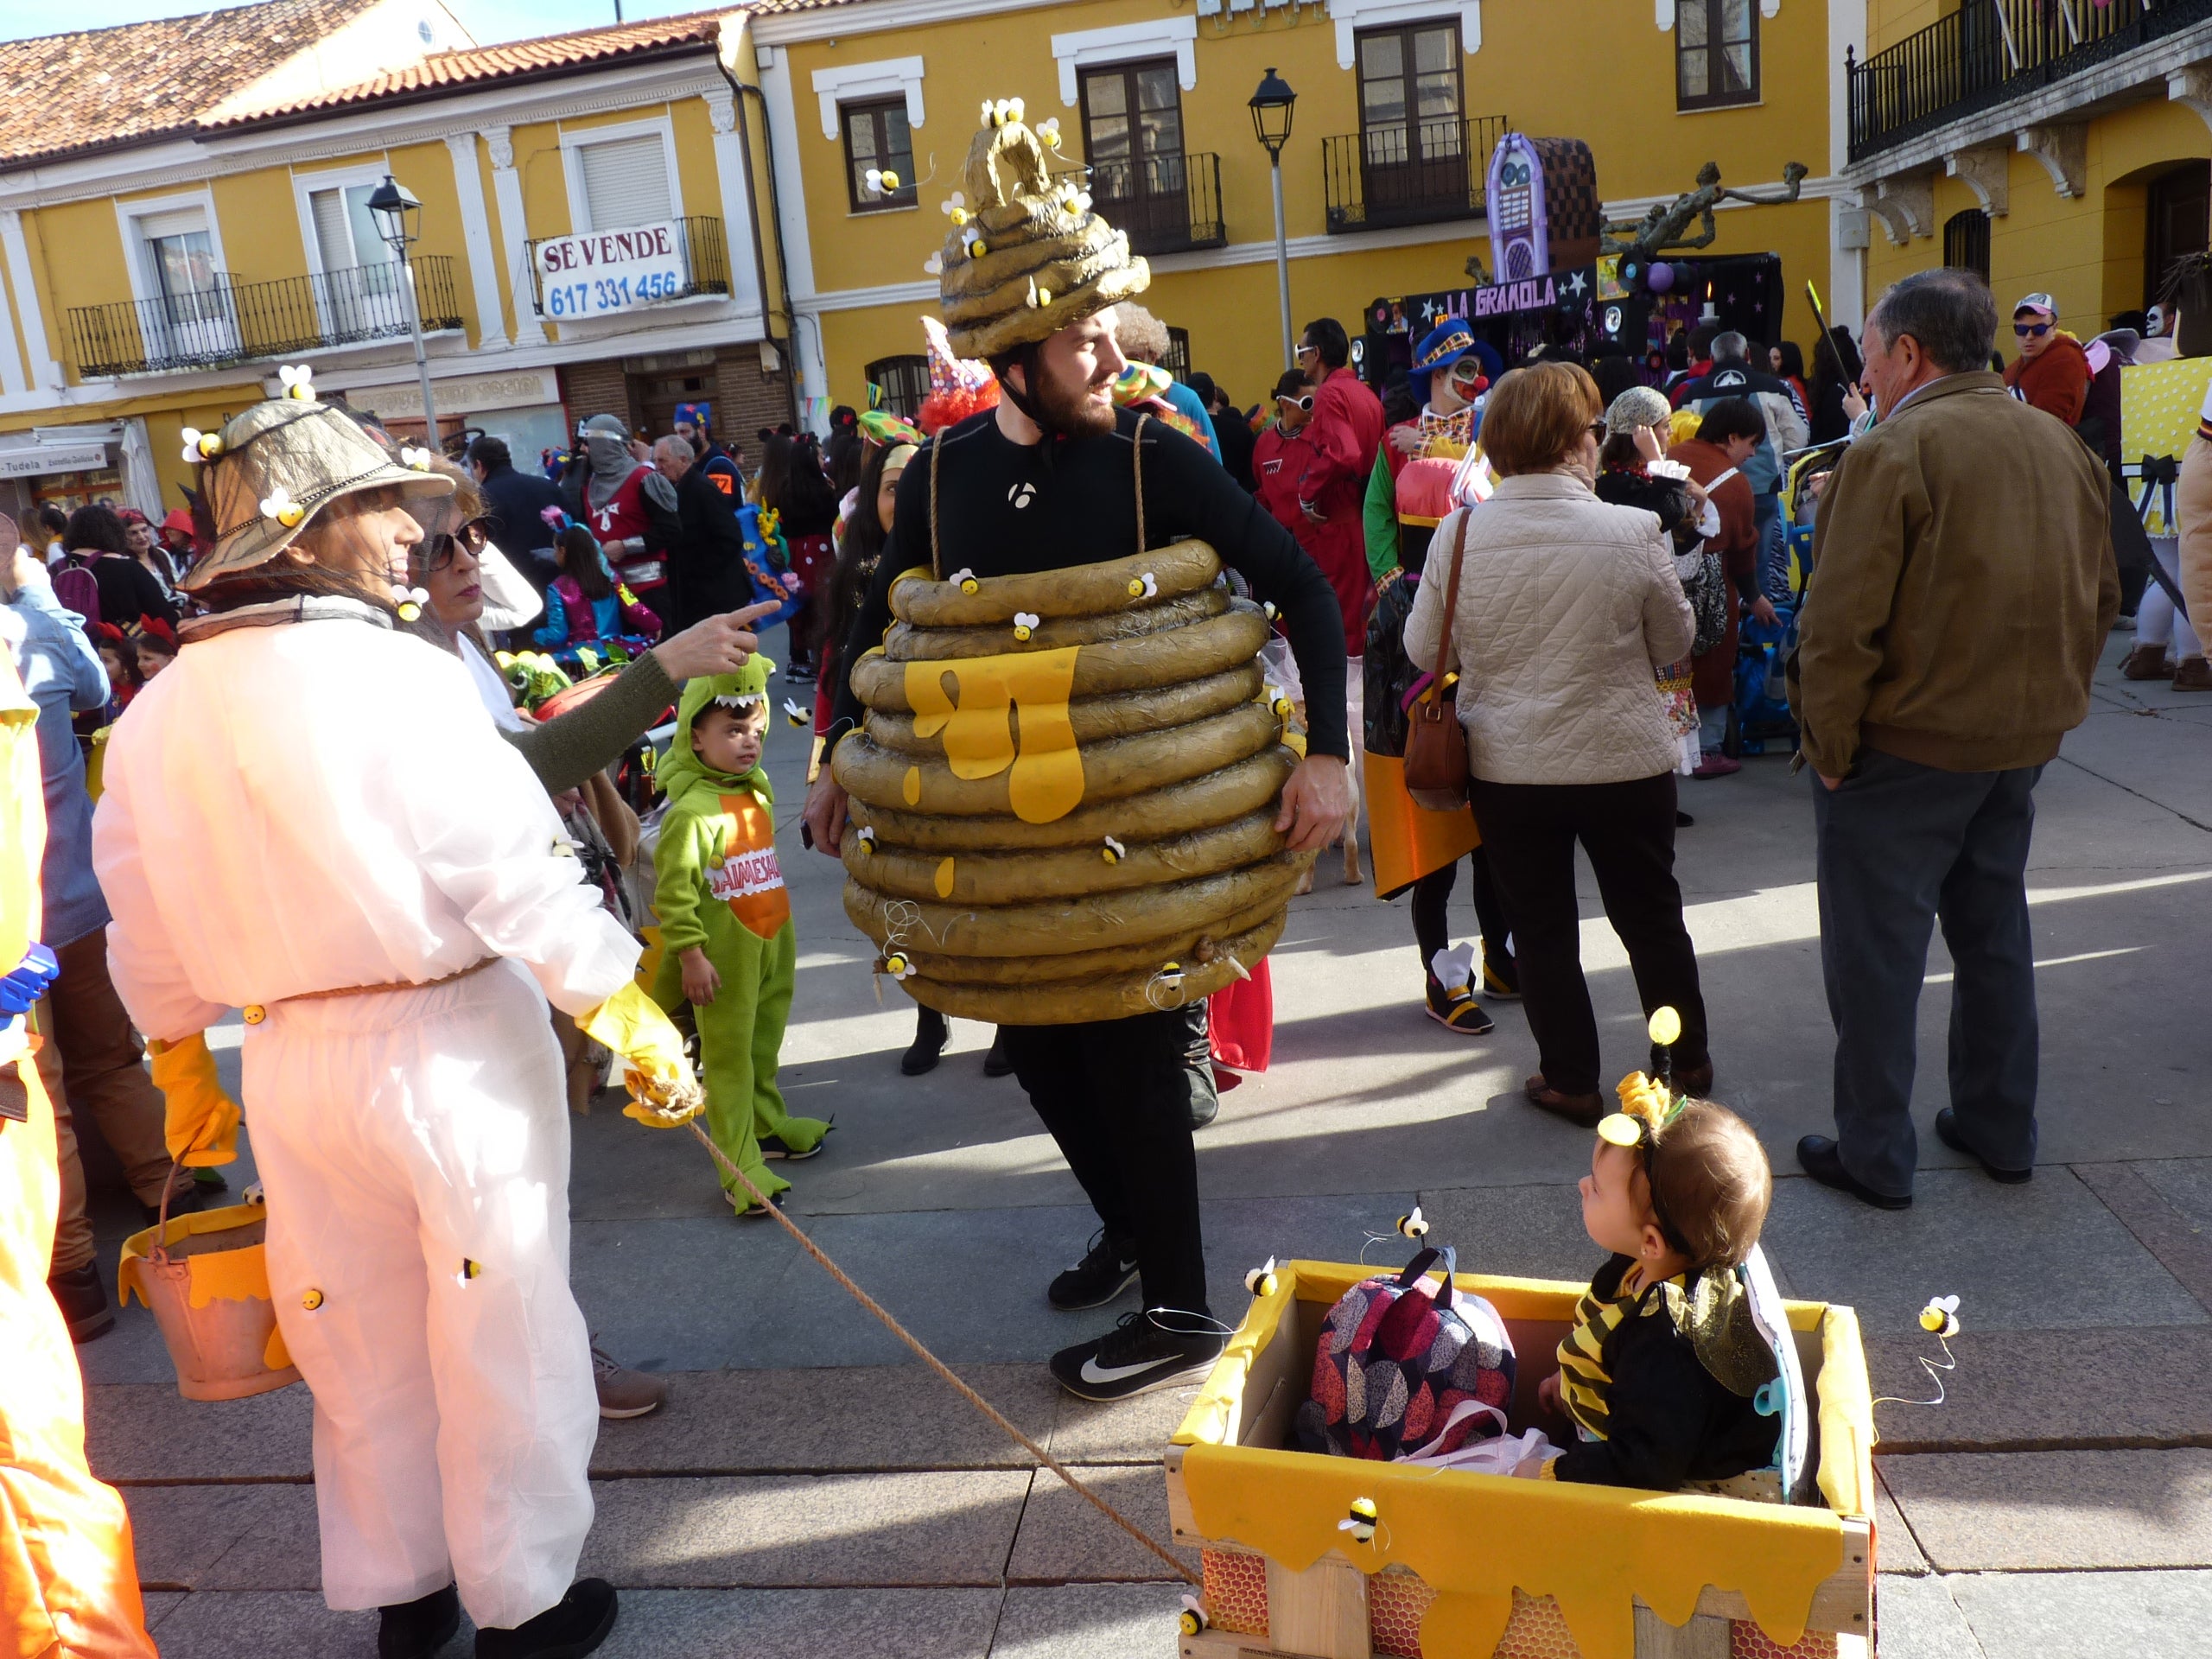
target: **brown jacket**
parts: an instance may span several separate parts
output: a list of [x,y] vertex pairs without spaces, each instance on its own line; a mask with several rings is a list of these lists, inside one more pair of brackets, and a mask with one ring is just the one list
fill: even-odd
[[2069,431],[2008,395],[1997,374],[1967,372],[1928,385],[1845,451],[1823,497],[1790,681],[1804,759],[1827,778],[1848,774],[1862,746],[1948,771],[1993,771],[2044,764],[2056,755],[2063,735],[2085,718],[2090,680],[2119,605],[2119,586],[2109,531],[2109,480],[2100,460]]

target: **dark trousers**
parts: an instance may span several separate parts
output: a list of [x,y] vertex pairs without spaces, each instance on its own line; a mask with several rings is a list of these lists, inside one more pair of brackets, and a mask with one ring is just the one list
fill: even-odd
[[[1436,955],[1452,947],[1447,908],[1457,881],[1457,861],[1430,872],[1414,883],[1410,909],[1417,946],[1425,971],[1433,977],[1431,966]],[[1515,984],[1512,955],[1509,941],[1510,930],[1485,850],[1478,845],[1469,855],[1472,900],[1485,958],[1511,986]]]
[[1916,1020],[1933,923],[1939,918],[1955,969],[1948,1053],[1949,1091],[1961,1135],[1992,1164],[2021,1169],[2034,1163],[2039,1036],[2024,878],[2040,766],[1991,772],[1949,772],[1868,749],[1836,791],[1812,779],[1817,839],[1817,871],[1824,981],[1837,1039],[1834,1069],[1834,1109],[1841,1160],[1854,1178],[1879,1192],[1901,1197],[1912,1192],[1917,1143],[1910,1109],[1916,1065]]
[[1007,1052],[1021,1084],[1112,1239],[1134,1247],[1147,1306],[1208,1313],[1186,1058],[1192,1029],[1184,1010],[1171,1010],[1093,1024],[1003,1027]]
[[1471,786],[1474,810],[1511,927],[1522,996],[1547,1084],[1565,1094],[1586,1095],[1600,1091],[1600,1054],[1596,1023],[1579,956],[1580,923],[1573,853],[1578,841],[1591,861],[1606,916],[1626,948],[1644,1012],[1671,1005],[1681,1017],[1682,1034],[1672,1054],[1678,1071],[1701,1067],[1709,1058],[1707,1022],[1694,953],[1682,918],[1681,898],[1673,871],[1677,786],[1671,771],[1649,779],[1589,785],[1512,785],[1476,779]]

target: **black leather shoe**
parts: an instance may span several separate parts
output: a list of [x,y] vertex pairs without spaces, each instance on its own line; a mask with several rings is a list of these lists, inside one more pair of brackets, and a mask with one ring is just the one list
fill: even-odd
[[899,1069],[904,1076],[922,1076],[935,1068],[949,1039],[949,1023],[944,1015],[928,1008],[918,1010],[918,1028],[912,1043],[901,1058]]
[[1990,1178],[2002,1184],[2012,1185],[2025,1184],[2033,1179],[2033,1167],[2014,1169],[1996,1166],[1969,1145],[1958,1129],[1954,1109],[1948,1107],[1939,1109],[1934,1122],[1938,1139],[1948,1147],[1974,1159]]
[[106,1333],[115,1325],[115,1313],[107,1300],[96,1262],[87,1262],[79,1268],[48,1276],[48,1287],[67,1325],[73,1343],[82,1345]]
[[999,1077],[1012,1074],[1014,1069],[1014,1065],[1004,1046],[1004,1033],[1002,1028],[995,1032],[994,1040],[986,1056],[982,1067],[983,1074],[988,1077]]
[[1827,1136],[1808,1135],[1800,1139],[1796,1150],[1799,1163],[1808,1175],[1820,1184],[1851,1194],[1870,1205],[1889,1211],[1901,1211],[1911,1207],[1911,1195],[1895,1196],[1878,1192],[1862,1184],[1843,1166],[1836,1141]]
[[613,1586],[596,1578],[578,1580],[559,1604],[512,1630],[479,1630],[476,1641],[476,1659],[582,1659],[601,1645],[616,1621],[619,1603]]
[[452,1584],[411,1602],[385,1606],[379,1609],[378,1659],[428,1659],[451,1640],[458,1630],[461,1611],[455,1586]]

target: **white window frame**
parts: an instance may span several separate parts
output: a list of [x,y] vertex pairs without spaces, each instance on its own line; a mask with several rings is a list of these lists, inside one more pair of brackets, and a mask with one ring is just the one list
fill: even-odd
[[[310,199],[313,194],[320,191],[379,185],[392,169],[386,161],[315,171],[294,171],[292,176],[308,268],[312,276],[327,276]],[[381,263],[385,261],[361,262],[359,248],[355,250],[356,267],[364,263]]]
[[[1655,23],[1662,33],[1674,34],[1677,20],[1677,0],[1655,0]],[[1782,0],[1759,0],[1760,11],[1764,18],[1771,19],[1778,15]]]
[[162,196],[114,202],[126,257],[126,264],[134,299],[142,302],[161,298],[161,284],[151,265],[150,251],[140,222],[145,219],[196,210],[202,215],[213,252],[214,268],[219,273],[228,270],[212,190],[203,188]]
[[[171,321],[157,309],[163,294],[142,221],[166,215],[196,212],[201,216],[209,239],[214,272],[225,273],[228,269],[212,189],[203,187],[195,190],[114,203],[125,251],[125,263],[135,301],[139,302],[142,328],[158,337],[146,343],[165,351],[175,345]],[[236,347],[238,320],[233,312],[226,315],[175,325],[182,333],[228,350]]]
[[1075,110],[1079,105],[1079,70],[1147,58],[1173,56],[1177,61],[1179,87],[1185,92],[1195,90],[1197,80],[1195,54],[1197,17],[1186,16],[1052,35],[1050,45],[1058,69],[1059,91],[1064,107]]
[[841,66],[813,72],[810,85],[818,99],[823,136],[842,145],[843,139],[842,105],[904,97],[911,130],[923,127],[925,117],[923,92],[925,59],[916,56]]
[[[561,130],[559,140],[572,234],[588,233],[600,228],[589,224],[582,162],[575,152],[589,145],[657,135],[662,142],[672,217],[685,218],[684,196],[671,118],[664,114],[625,123]],[[730,229],[725,225],[726,246]]]
[[1459,4],[1439,3],[1439,0],[1328,0],[1329,13],[1335,27],[1338,60],[1342,69],[1353,70],[1357,61],[1356,35],[1359,30],[1430,22],[1448,22],[1457,16],[1464,55],[1471,56],[1479,52],[1482,43],[1481,0],[1462,0]]

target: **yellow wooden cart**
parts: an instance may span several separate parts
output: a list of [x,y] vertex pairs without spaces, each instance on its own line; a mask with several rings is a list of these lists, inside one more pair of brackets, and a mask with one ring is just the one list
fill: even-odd
[[[1277,1270],[1273,1290],[1255,1300],[1181,1427],[1165,1459],[1174,1540],[1202,1552],[1206,1627],[1183,1637],[1184,1659],[1846,1659],[1872,1652],[1874,1557],[1871,1397],[1856,1317],[1848,1306],[1785,1303],[1814,1418],[1819,1503],[1784,1507],[1722,1497],[1543,1482],[1284,1451],[1296,1408],[1308,1397],[1318,1338],[1329,1308],[1374,1268],[1295,1261]],[[1458,1274],[1454,1283],[1491,1301],[1520,1354],[1514,1427],[1535,1420],[1535,1390],[1571,1321],[1580,1284]],[[1339,1527],[1360,1497],[1375,1505],[1371,1540]]]

